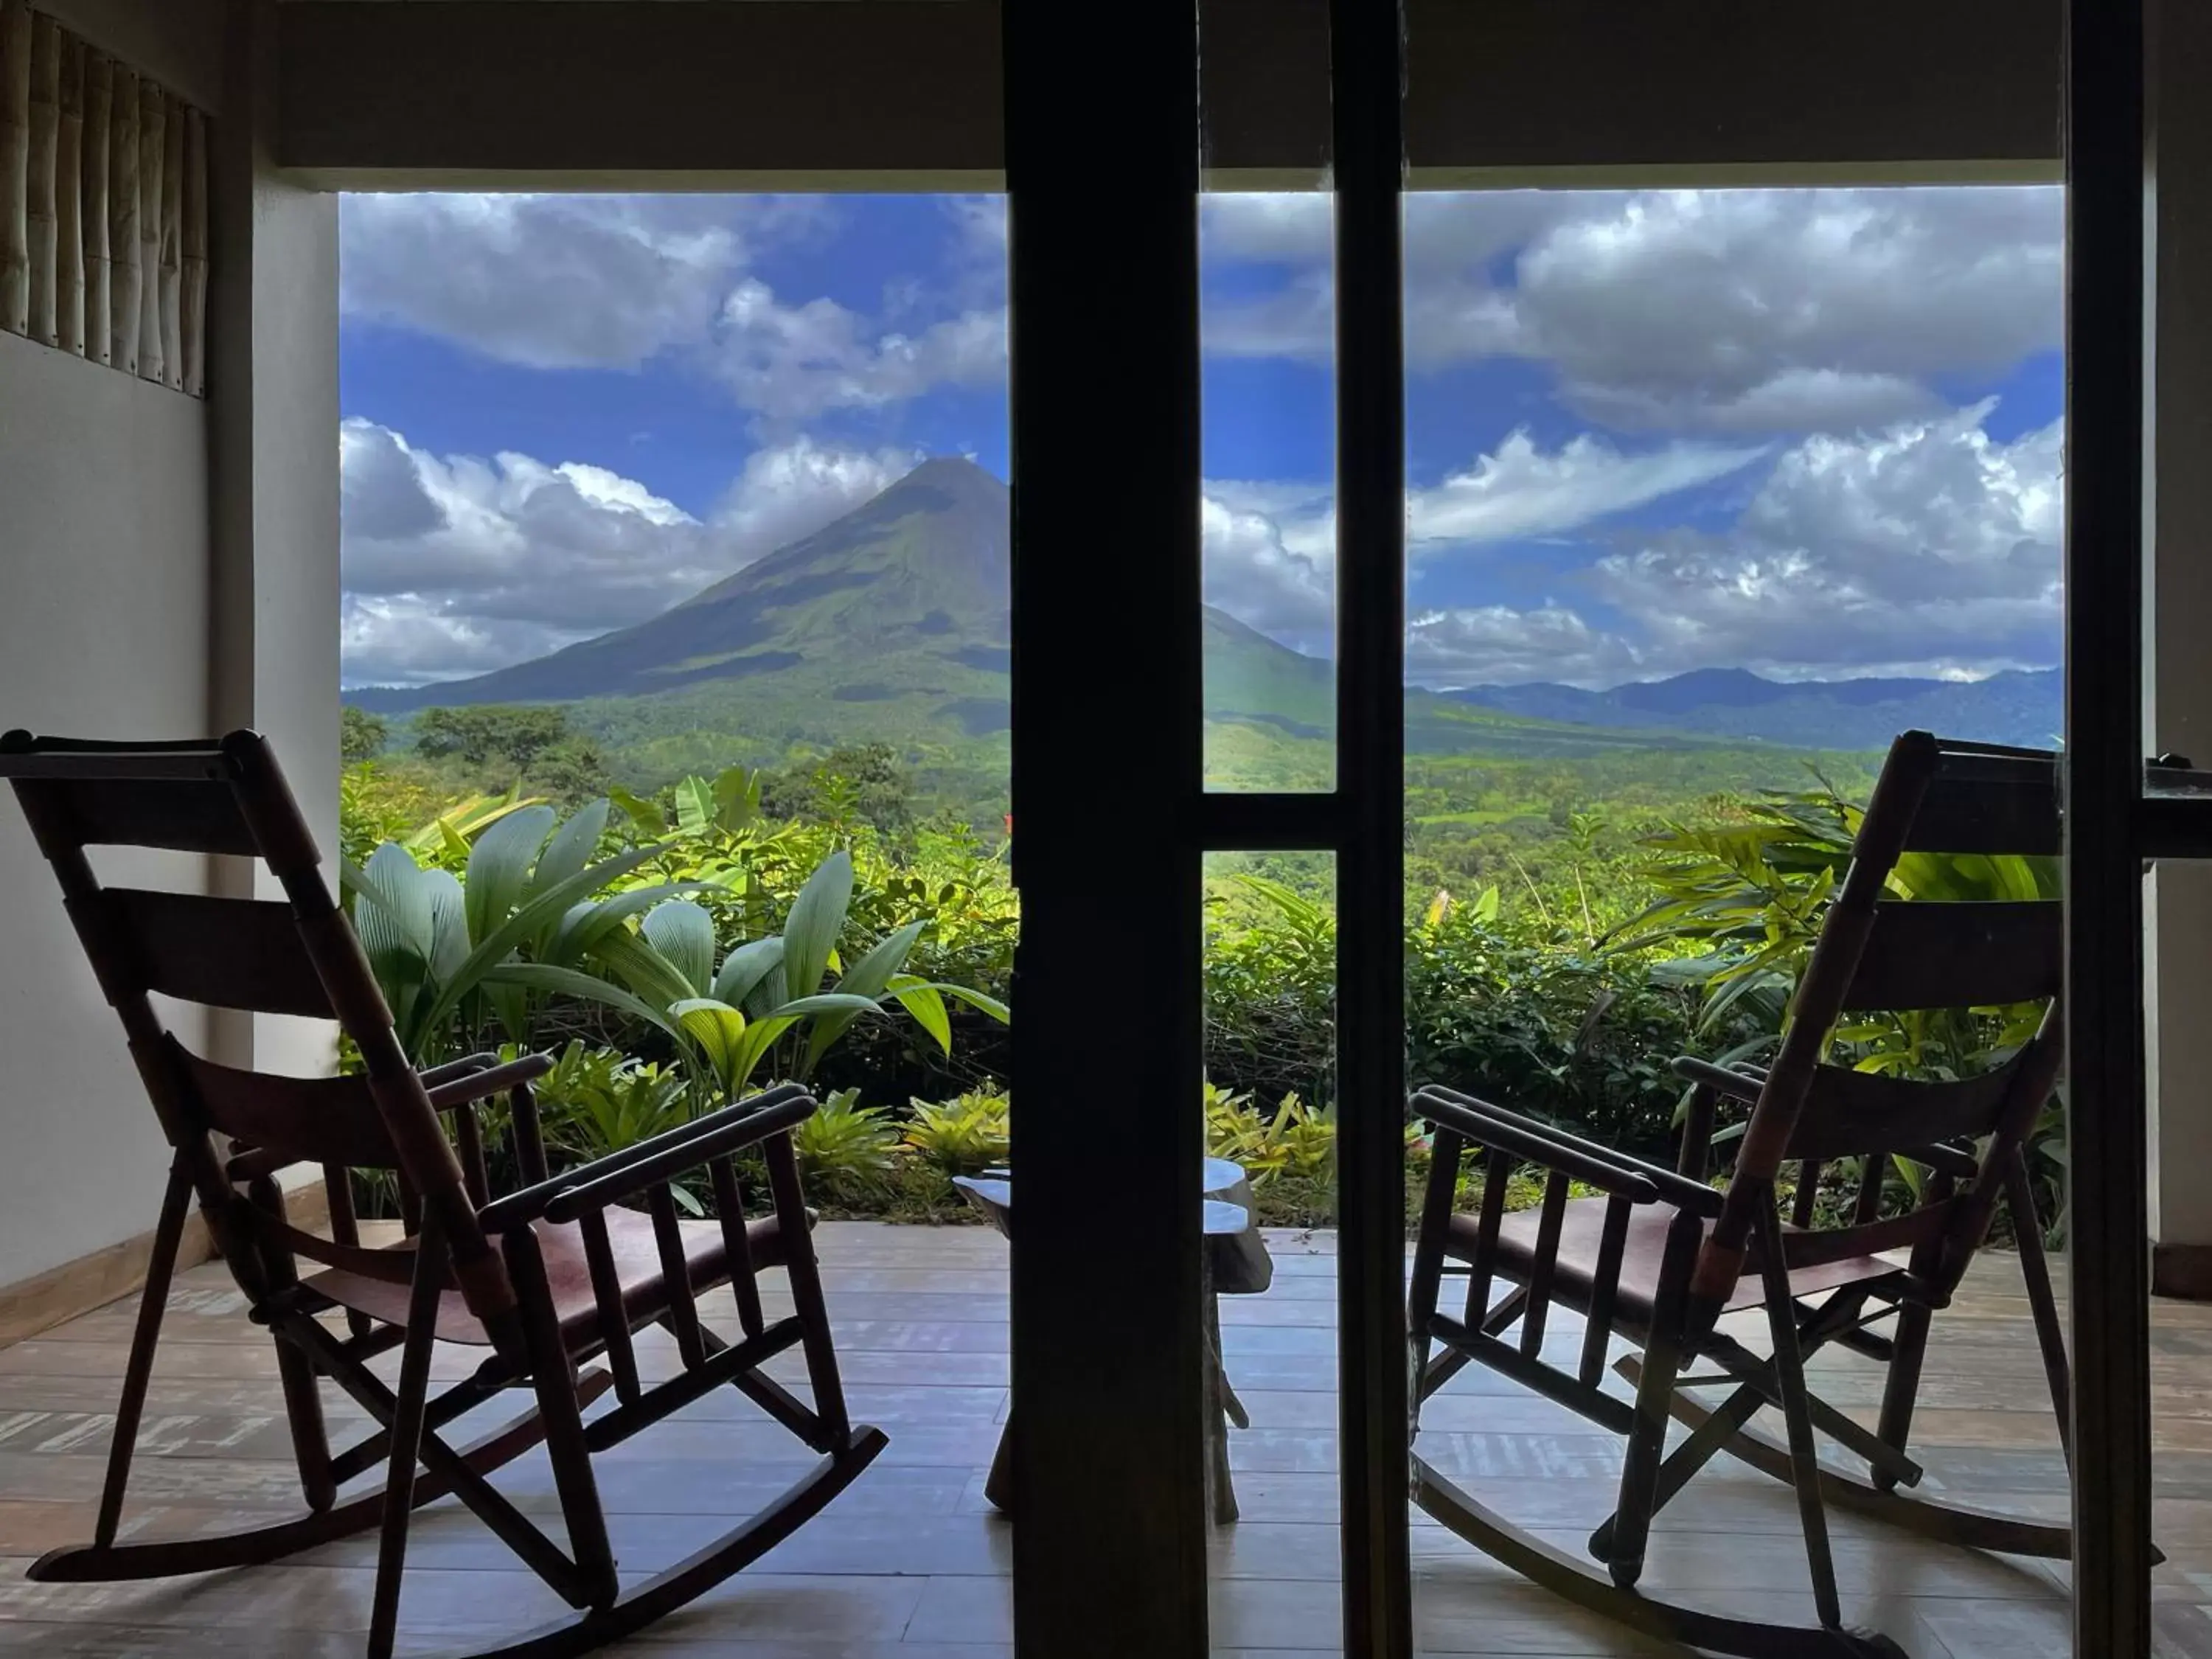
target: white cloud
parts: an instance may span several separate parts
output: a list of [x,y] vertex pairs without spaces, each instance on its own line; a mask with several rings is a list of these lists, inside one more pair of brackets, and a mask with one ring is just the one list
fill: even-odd
[[1565,533],[1607,517],[1728,476],[1759,458],[1762,450],[1677,443],[1644,453],[1625,453],[1585,433],[1547,455],[1524,430],[1516,430],[1496,450],[1434,488],[1407,492],[1407,541],[1413,556],[1431,556],[1448,547]]
[[[1407,556],[1431,568],[1498,543],[1576,532],[1611,516],[1734,474],[1766,453],[1759,448],[1678,444],[1641,453],[1625,453],[1586,434],[1547,453],[1524,431],[1515,431],[1494,451],[1432,487],[1407,492]],[[1328,651],[1334,611],[1336,526],[1333,494],[1327,485],[1213,480],[1205,485],[1202,545],[1207,601],[1309,653]]]
[[803,435],[787,444],[753,450],[714,513],[713,522],[744,563],[809,534],[866,501],[903,476],[923,459],[920,453],[887,447],[871,451],[836,449]]
[[694,368],[724,383],[740,405],[777,426],[835,409],[875,409],[916,398],[941,385],[993,386],[1005,376],[1005,202],[997,197],[948,198],[942,270],[928,283],[910,277],[887,289],[881,316],[872,319],[826,297],[787,303],[751,268],[761,248],[819,236],[834,210],[820,198],[465,194],[348,195],[341,207],[341,306],[347,317],[444,338],[493,360],[537,369],[637,368],[660,358]]
[[498,361],[538,368],[635,368],[665,349],[704,341],[729,283],[748,257],[748,235],[787,234],[820,212],[804,198],[420,193],[347,195],[341,205],[341,306],[347,315],[446,338]]
[[[1995,373],[2060,343],[2063,203],[2054,188],[1426,193],[1408,198],[1407,240],[1408,360],[1416,372],[1493,355],[1545,361],[1559,374],[1562,398],[1583,415],[1621,428],[1763,433],[1865,430],[1936,410],[1931,379],[1949,373]],[[1332,327],[1325,198],[1216,198],[1205,219],[1211,258],[1291,267],[1286,281],[1270,294],[1208,306],[1206,344],[1215,354],[1327,358]]]
[[714,371],[744,406],[775,421],[799,421],[831,410],[873,409],[916,397],[939,385],[989,386],[1002,383],[1006,371],[1006,319],[1004,307],[969,310],[914,332],[874,332],[862,316],[824,297],[791,306],[781,301],[766,283],[748,277],[732,288],[722,303],[711,349]]
[[348,684],[417,683],[483,672],[653,616],[774,548],[812,531],[894,481],[918,458],[894,449],[853,453],[805,441],[754,451],[708,520],[703,522],[637,481],[599,465],[504,453],[488,459],[419,451],[392,430],[356,418],[343,423],[343,674]]
[[1790,678],[1897,674],[1955,676],[2047,665],[2056,659],[2061,616],[2062,448],[2057,424],[2002,442],[1988,435],[1989,404],[1851,440],[1816,435],[1784,453],[1727,532],[1668,532],[1600,557],[1579,581],[1618,623],[1601,628],[1555,599],[1528,611],[1502,606],[1441,608],[1417,618],[1409,636],[1409,661],[1417,678],[1435,684],[1539,678],[1596,685],[1717,665],[1743,665]]
[[1504,605],[1449,608],[1416,612],[1409,617],[1406,647],[1407,678],[1414,683],[1445,686],[1547,681],[1603,687],[1642,676],[1645,665],[1638,649],[1624,638],[1594,628],[1572,609],[1550,600],[1534,609],[1517,610]]

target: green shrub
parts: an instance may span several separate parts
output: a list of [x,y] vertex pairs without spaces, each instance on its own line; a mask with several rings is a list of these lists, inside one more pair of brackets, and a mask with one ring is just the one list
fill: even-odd
[[1010,1103],[1007,1095],[996,1091],[975,1091],[942,1103],[912,1100],[913,1116],[904,1129],[903,1144],[921,1161],[947,1176],[977,1174],[1005,1162],[1009,1151]]
[[859,1106],[857,1089],[838,1091],[822,1101],[815,1113],[793,1128],[793,1139],[798,1160],[807,1180],[832,1197],[849,1200],[881,1188],[889,1182],[896,1163],[901,1136],[884,1109]]
[[672,1066],[641,1062],[617,1049],[590,1047],[573,1040],[556,1055],[554,1069],[535,1085],[549,1160],[559,1164],[586,1163],[680,1125],[690,1117],[684,1077]]

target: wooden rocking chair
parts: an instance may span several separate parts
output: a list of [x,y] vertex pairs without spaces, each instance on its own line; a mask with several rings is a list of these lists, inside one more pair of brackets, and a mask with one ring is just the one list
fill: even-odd
[[[1905,1446],[1932,1316],[1950,1301],[2002,1199],[2008,1208],[2063,1444],[2068,1420],[2068,1367],[2030,1188],[2023,1145],[2060,1069],[2062,933],[2057,900],[1940,903],[1882,897],[1899,859],[1916,852],[2051,856],[2059,849],[2057,761],[2051,753],[1949,742],[1911,732],[1893,745],[1796,995],[1790,1024],[1771,1070],[1677,1061],[1694,1086],[1678,1168],[1666,1169],[1443,1088],[1421,1090],[1412,1109],[1437,1129],[1408,1301],[1418,1402],[1477,1360],[1627,1438],[1616,1510],[1589,1541],[1606,1577],[1525,1533],[1415,1456],[1416,1501],[1454,1531],[1534,1581],[1648,1633],[1715,1650],[1754,1656],[1898,1653],[1894,1642],[1843,1629],[1825,1515],[1831,1503],[1953,1544],[2063,1559],[2071,1551],[2069,1530],[1905,1497],[1922,1474]],[[1721,1449],[1795,1486],[1814,1593],[1818,1628],[1720,1617],[1637,1593],[1652,1516]],[[1978,1008],[2039,1003],[2045,1011],[2034,1036],[1993,1070],[1955,1081],[1911,1081],[1823,1063],[1838,1018],[1853,1012]],[[1887,1365],[1879,1428],[1869,1431],[1808,1391],[1804,1358],[1832,1342]],[[1752,1109],[1727,1191],[1706,1180],[1717,1105],[1725,1097]],[[1863,1159],[1853,1214],[1841,1224],[1819,1225],[1814,1202],[1823,1164]],[[1574,1370],[1544,1359],[1545,1316],[1557,1302],[1588,1322]],[[1931,1170],[1906,1213],[1881,1214],[1885,1168],[1898,1153]],[[1505,1184],[1523,1161],[1548,1172],[1540,1208],[1508,1217]],[[1764,1309],[1771,1352],[1763,1358],[1718,1328],[1725,1312]],[[1479,1146],[1488,1155],[1478,1212],[1455,1212],[1455,1184],[1464,1153]],[[1636,1388],[1633,1403],[1601,1390],[1609,1339],[1619,1334],[1643,1348],[1616,1367]],[[1462,1264],[1469,1279],[1463,1316],[1437,1311],[1446,1262]],[[1866,1481],[1818,1461],[1816,1432],[1869,1469]],[[1786,1162],[1800,1166],[1790,1218],[1780,1215],[1776,1180]],[[1766,1405],[1783,1412],[1786,1445],[1748,1427]],[[1723,1402],[1709,1409],[1681,1391],[1699,1382],[1730,1385]],[[1692,1431],[1668,1454],[1669,1416]],[[1717,1365],[1718,1376],[1682,1378],[1693,1360]],[[1571,1181],[1600,1194],[1571,1199]]]
[[[143,1579],[266,1562],[349,1534],[381,1528],[368,1649],[378,1659],[392,1651],[410,1509],[447,1493],[459,1498],[578,1614],[483,1651],[538,1659],[585,1652],[694,1600],[793,1533],[854,1479],[886,1444],[881,1431],[848,1420],[789,1133],[814,1107],[796,1087],[775,1089],[550,1179],[529,1082],[549,1068],[542,1056],[501,1066],[487,1055],[420,1073],[404,1057],[366,957],[321,875],[313,839],[264,739],[244,731],[212,742],[127,745],[37,738],[19,731],[0,738],[0,775],[10,779],[175,1153],[128,1359],[93,1543],[49,1553],[29,1569],[34,1581]],[[271,1330],[307,1512],[295,1520],[221,1536],[118,1542],[126,1484],[181,1231],[195,1198],[257,1323]],[[726,1382],[753,1401],[821,1459],[783,1495],[689,1559],[623,1592],[591,1458]],[[303,1079],[233,1069],[196,1056],[161,1024],[149,992],[213,1007],[335,1019],[358,1047],[363,1075]],[[84,849],[106,844],[161,848],[264,862],[286,896],[264,902],[101,885]],[[541,1441],[548,1451],[568,1536],[564,1551],[485,1478]],[[355,1170],[395,1174],[410,1225],[398,1246],[364,1248],[346,1194]],[[332,1198],[331,1240],[288,1224],[276,1172],[301,1162],[321,1166]],[[508,1091],[515,1160],[529,1185],[493,1196],[475,1102]],[[529,1389],[533,1409],[468,1447],[449,1445],[441,1430],[507,1389]],[[379,1425],[357,1444],[331,1451],[318,1389],[327,1377]],[[672,1380],[641,1386],[631,1334],[654,1322],[673,1333],[683,1364]],[[433,1396],[428,1388],[433,1342],[442,1340],[489,1347],[474,1373]],[[718,1221],[679,1221],[669,1182],[703,1166],[717,1194]],[[748,1222],[732,1156],[751,1147],[766,1161],[773,1210]],[[742,1334],[726,1344],[702,1322],[698,1294],[730,1284]],[[807,1404],[760,1369],[793,1346],[803,1349],[813,1399]],[[773,1266],[787,1271],[795,1314],[766,1321],[755,1275]],[[382,1489],[339,1502],[342,1485],[382,1465]],[[398,1347],[396,1389],[368,1363]],[[617,1403],[588,1421],[582,1411],[612,1386]]]

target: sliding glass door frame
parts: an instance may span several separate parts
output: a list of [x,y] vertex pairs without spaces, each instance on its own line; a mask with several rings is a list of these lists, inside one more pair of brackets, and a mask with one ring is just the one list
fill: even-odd
[[1016,1638],[1024,1656],[1200,1658],[1207,1650],[1200,1399],[1200,860],[1207,850],[1310,849],[1336,854],[1339,902],[1339,1356],[1345,1651],[1385,1659],[1410,1655],[1403,1283],[1403,387],[1400,345],[1401,27],[1396,4],[1332,0],[1339,271],[1339,787],[1315,794],[1209,794],[1202,776],[1197,239],[1200,153],[1196,15],[1192,0],[1119,13],[1112,29],[1072,29],[1057,9],[1014,1],[1005,9],[1013,459],[1013,864],[1024,910],[1015,988],[1015,1161],[1023,1194],[1012,1267]]

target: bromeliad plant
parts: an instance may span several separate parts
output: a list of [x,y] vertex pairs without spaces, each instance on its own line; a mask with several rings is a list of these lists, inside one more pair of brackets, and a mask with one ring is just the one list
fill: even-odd
[[532,805],[507,810],[474,836],[462,874],[419,863],[407,844],[386,841],[362,866],[343,865],[341,878],[356,927],[406,1054],[417,1066],[429,1066],[480,1046],[495,1033],[520,1045],[529,1042],[533,1012],[547,993],[580,996],[651,1015],[591,969],[596,946],[626,931],[625,920],[691,888],[676,883],[595,898],[611,884],[649,861],[660,849],[648,846],[592,863],[608,821],[609,803],[587,805],[562,824],[550,806]]
[[[965,987],[927,980],[905,971],[906,960],[928,923],[919,920],[896,929],[848,965],[838,955],[854,887],[851,856],[841,850],[823,861],[803,886],[787,915],[783,932],[738,945],[716,965],[714,919],[702,905],[682,897],[654,904],[635,933],[622,927],[598,936],[591,948],[593,958],[623,981],[634,996],[624,1006],[643,1015],[678,1042],[705,1093],[735,1101],[745,1092],[764,1061],[781,1047],[787,1076],[803,1082],[859,1018],[902,1009],[949,1054],[952,1036],[946,998],[964,1001],[1003,1023],[1009,1018],[1002,1002]],[[840,970],[833,986],[823,988],[832,969]]]

